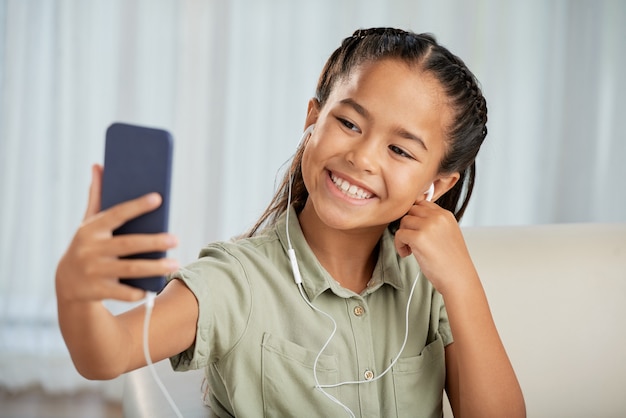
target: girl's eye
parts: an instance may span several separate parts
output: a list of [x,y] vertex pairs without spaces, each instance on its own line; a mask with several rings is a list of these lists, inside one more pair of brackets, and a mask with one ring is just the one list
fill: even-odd
[[344,119],[340,118],[337,119],[340,121],[341,125],[342,124],[347,128],[356,132],[359,132],[359,128],[357,126],[350,122]]
[[409,158],[413,159],[413,157],[407,153],[402,149],[397,146],[393,145],[390,145],[389,148],[391,151],[403,157]]

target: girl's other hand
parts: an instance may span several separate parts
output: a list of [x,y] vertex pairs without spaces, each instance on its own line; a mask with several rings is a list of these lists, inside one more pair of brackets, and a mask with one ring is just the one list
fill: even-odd
[[395,245],[400,256],[404,257],[413,254],[417,260],[423,273],[440,293],[444,294],[450,285],[464,277],[476,277],[476,272],[460,228],[453,214],[433,203],[424,200],[416,203],[402,219],[398,230],[395,235]]
[[113,236],[113,231],[129,220],[158,208],[162,201],[158,194],[149,194],[120,204],[100,213],[100,203],[103,167],[95,164],[92,169],[92,180],[87,208],[83,221],[57,267],[56,280],[57,298],[61,301],[93,301],[107,299],[114,299],[128,301],[137,301],[144,297],[145,291],[118,283],[118,277],[135,278],[163,275],[176,270],[178,266],[174,260],[165,258],[159,260],[121,259],[118,257],[154,251],[165,251],[176,246],[177,240],[173,235],[167,233],[155,234],[134,234]]

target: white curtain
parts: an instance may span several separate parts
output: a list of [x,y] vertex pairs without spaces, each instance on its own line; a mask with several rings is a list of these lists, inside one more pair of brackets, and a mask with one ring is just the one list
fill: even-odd
[[91,163],[103,161],[104,131],[114,120],[170,129],[175,138],[173,197],[170,225],[182,243],[173,253],[183,264],[192,261],[204,243],[241,233],[253,223],[272,196],[277,171],[292,153],[302,131],[307,103],[325,59],[356,27],[395,26],[431,33],[466,61],[481,81],[489,106],[489,135],[479,158],[477,190],[463,225],[488,225],[569,222],[625,222],[626,133],[626,83],[622,72],[626,65],[626,2],[605,0],[572,1],[542,0],[507,2],[499,0],[450,1],[408,0],[203,0],[0,0],[0,335],[0,385],[15,390],[35,383],[57,391],[74,390],[88,384],[74,372],[57,328],[54,290],[54,267],[81,220],[87,197]]

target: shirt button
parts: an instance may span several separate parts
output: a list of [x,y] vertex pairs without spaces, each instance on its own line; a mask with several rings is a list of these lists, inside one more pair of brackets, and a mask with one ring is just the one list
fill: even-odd
[[370,370],[369,369],[364,372],[364,379],[368,381],[373,379],[374,377],[374,373]]
[[355,316],[361,316],[363,315],[365,311],[363,307],[359,305],[359,306],[354,307],[354,309],[353,311]]

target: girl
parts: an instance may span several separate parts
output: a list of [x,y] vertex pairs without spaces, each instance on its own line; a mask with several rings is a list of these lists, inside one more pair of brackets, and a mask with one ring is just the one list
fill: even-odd
[[487,106],[475,79],[463,62],[429,36],[384,27],[355,31],[329,58],[319,80],[315,97],[309,101],[304,134],[291,166],[271,204],[247,237],[230,242],[214,243],[203,249],[197,262],[179,270],[174,260],[118,260],[121,255],[171,249],[177,241],[169,234],[112,237],[112,231],[126,221],[158,207],[160,200],[154,193],[99,213],[102,167],[95,166],[86,217],[58,266],[56,280],[59,316],[62,332],[78,371],[89,379],[108,379],[145,365],[142,336],[144,311],[141,307],[115,317],[100,302],[107,298],[135,301],[145,296],[141,290],[118,284],[116,277],[142,277],[172,273],[168,284],[156,299],[149,334],[150,354],[155,361],[170,357],[175,369],[206,368],[211,409],[219,416],[442,416],[442,390],[446,390],[456,417],[525,416],[522,392],[493,322],[481,283],[468,253],[458,223],[468,203],[474,185],[475,157],[486,135]]

